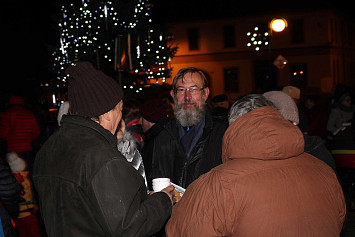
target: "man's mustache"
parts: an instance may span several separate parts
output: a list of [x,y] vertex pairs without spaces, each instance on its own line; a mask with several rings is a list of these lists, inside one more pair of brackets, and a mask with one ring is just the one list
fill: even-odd
[[197,103],[193,101],[185,101],[187,100],[183,101],[179,104],[181,105],[192,104],[197,105]]

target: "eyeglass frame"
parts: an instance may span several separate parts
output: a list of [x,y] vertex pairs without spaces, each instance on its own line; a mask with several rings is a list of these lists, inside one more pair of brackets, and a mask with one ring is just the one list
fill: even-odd
[[199,92],[205,89],[207,87],[198,88],[200,87],[192,87],[188,88],[178,87],[180,88],[175,88],[174,90],[175,94],[183,95],[186,94],[187,91],[189,91],[189,93],[195,95],[193,94],[197,94],[197,92]]

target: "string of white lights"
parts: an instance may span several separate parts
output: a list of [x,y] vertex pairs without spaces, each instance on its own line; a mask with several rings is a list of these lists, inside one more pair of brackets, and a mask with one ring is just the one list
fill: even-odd
[[[124,1],[116,1],[82,0],[79,4],[70,3],[61,5],[62,18],[58,24],[60,35],[59,37],[60,45],[59,49],[52,54],[55,59],[54,67],[58,70],[57,79],[65,83],[68,78],[63,73],[66,67],[76,61],[91,57],[96,59],[97,64],[102,64],[110,63],[114,66],[115,61],[122,59],[123,55],[117,55],[117,45],[115,41],[118,37],[130,35],[127,37],[122,37],[125,41],[128,37],[129,52],[125,52],[127,57],[134,57],[134,63],[130,62],[130,71],[138,75],[145,75],[148,80],[152,79],[161,80],[164,84],[167,76],[165,72],[170,70],[166,65],[169,58],[172,58],[168,54],[169,50],[166,45],[167,40],[162,33],[158,34],[151,25],[152,21],[150,14],[151,10],[151,5],[148,0],[140,0],[132,1],[134,5],[129,5]],[[132,8],[132,12],[128,11]]]

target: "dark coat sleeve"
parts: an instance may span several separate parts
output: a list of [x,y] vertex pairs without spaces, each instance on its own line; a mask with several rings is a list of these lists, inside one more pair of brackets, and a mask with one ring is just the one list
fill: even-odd
[[152,195],[148,195],[146,189],[143,178],[138,173],[129,163],[119,159],[115,159],[105,164],[96,174],[91,183],[91,194],[92,202],[96,202],[98,208],[97,212],[101,214],[98,218],[100,225],[108,227],[102,229],[109,231],[106,236],[148,236],[160,230],[160,229],[171,214],[172,206],[170,199],[166,194],[161,192]]
[[322,139],[320,137],[314,136],[310,136],[306,135],[304,136],[305,142],[305,152],[309,154],[310,154],[326,163],[326,164],[332,168],[337,176],[338,177],[336,166],[333,156],[323,143]]
[[18,214],[20,197],[20,187],[16,179],[3,163],[0,162],[0,201],[1,203],[5,208],[11,216],[12,218],[16,218],[17,214]]

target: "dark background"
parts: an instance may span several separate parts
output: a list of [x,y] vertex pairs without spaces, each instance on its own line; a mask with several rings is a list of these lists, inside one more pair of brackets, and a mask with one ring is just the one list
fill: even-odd
[[[1,92],[17,89],[26,90],[45,82],[49,80],[51,76],[51,53],[58,47],[59,41],[59,33],[57,30],[57,23],[60,16],[60,6],[64,1],[57,0],[37,1],[9,0],[4,0],[1,5],[2,51],[2,59]],[[152,15],[154,24],[162,24],[169,21],[190,20],[209,18],[215,18],[232,16],[253,15],[260,13],[271,12],[280,13],[294,9],[336,9],[345,13],[352,17],[354,14],[349,1],[345,5],[343,1],[282,1],[266,1],[262,2],[230,0],[213,1],[209,0],[154,0],[150,2],[154,5]]]

